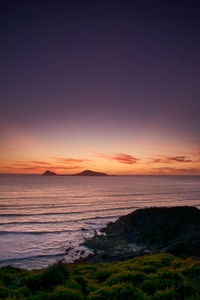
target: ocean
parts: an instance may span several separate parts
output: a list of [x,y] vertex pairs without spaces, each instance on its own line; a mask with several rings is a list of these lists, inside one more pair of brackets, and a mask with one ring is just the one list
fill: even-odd
[[80,245],[85,239],[103,227],[109,222],[114,221],[119,217],[140,208],[156,206],[181,206],[186,205],[200,207],[200,176],[106,176],[100,177],[56,176],[48,177],[37,175],[0,175],[0,267],[10,265],[28,269],[44,268],[60,260],[71,262],[90,253],[88,249]]

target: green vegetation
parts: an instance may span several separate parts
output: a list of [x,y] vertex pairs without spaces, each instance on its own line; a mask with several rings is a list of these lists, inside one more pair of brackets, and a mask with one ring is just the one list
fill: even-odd
[[71,300],[118,300],[116,299],[129,300],[135,299],[138,300],[145,300],[152,299],[159,300],[178,299],[182,300],[186,299],[191,300],[200,299],[200,261],[193,257],[182,259],[169,254],[147,255],[123,261],[93,264],[89,263],[59,264],[50,267],[44,270],[31,270],[31,271],[8,267],[0,269],[0,299],[25,299],[32,300],[36,299],[49,300],[60,300],[64,299]]

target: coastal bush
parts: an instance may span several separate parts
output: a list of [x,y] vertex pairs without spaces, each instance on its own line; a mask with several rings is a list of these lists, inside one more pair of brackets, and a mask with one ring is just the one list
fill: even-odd
[[167,256],[169,257],[164,257],[161,259],[162,265],[167,267],[168,266],[170,265],[173,259],[173,256]]
[[198,259],[192,258],[182,259],[169,254],[146,255],[136,258],[118,262],[91,264],[92,263],[78,263],[63,265],[62,264],[54,265],[44,270],[23,270],[10,268],[4,268],[0,269],[0,299],[13,300],[60,300],[64,299],[71,300],[136,300],[134,299],[145,300],[195,300],[200,299],[200,286],[199,282],[200,276],[200,264]]
[[49,300],[79,300],[83,300],[83,296],[81,292],[75,289],[72,289],[61,286],[58,286],[55,290],[50,296]]
[[119,283],[124,282],[128,282],[135,283],[133,284],[139,283],[145,280],[146,279],[146,275],[145,274],[140,272],[136,272],[124,271],[124,272],[116,274],[112,276],[108,279],[106,283],[110,286]]
[[16,298],[17,300],[19,299],[34,300],[50,300],[50,294],[48,292],[40,291],[38,292],[34,295],[31,295],[25,298]]
[[188,296],[189,298],[192,294],[196,295],[194,294],[199,294],[200,297],[200,290],[198,286],[193,283],[186,280],[184,281],[183,282],[178,284],[178,286],[176,290],[180,299],[188,299]]
[[42,276],[42,274],[37,272],[36,274],[32,274],[28,275],[24,278],[22,280],[22,284],[26,286],[33,292],[40,290],[40,289],[43,285]]
[[88,299],[91,300],[114,300],[118,299],[129,300],[144,300],[144,294],[138,289],[134,287],[130,284],[126,283],[119,283],[115,285],[114,285],[111,287],[106,286],[99,289],[90,295]]
[[0,299],[5,299],[9,294],[9,289],[6,287],[1,283],[0,286]]
[[98,281],[99,282],[103,282],[114,273],[114,270],[110,269],[105,269],[98,271],[96,274],[96,278]]
[[51,290],[56,285],[64,283],[67,278],[68,278],[69,274],[69,272],[65,265],[61,264],[57,264],[52,266],[51,266],[46,269],[42,272],[37,272],[34,274],[29,275],[25,277],[23,281],[26,286],[34,292],[35,291],[42,289],[47,289]]
[[83,294],[87,295],[89,293],[88,288],[88,281],[83,277],[79,275],[76,275],[74,278],[76,281],[80,286],[83,293]]
[[155,277],[153,277],[151,278],[146,280],[142,283],[141,288],[144,292],[151,296],[153,296],[156,291],[158,290],[162,290],[163,286],[163,285],[160,279]]
[[188,278],[199,280],[200,278],[200,264],[196,265],[198,264],[195,264],[191,266],[186,268],[187,269],[183,269],[183,272],[182,270],[183,275],[190,277]]
[[81,285],[74,279],[71,278],[65,282],[64,286],[71,289],[81,290]]
[[49,288],[50,288],[56,285],[64,283],[64,282],[67,278],[69,275],[69,271],[64,264],[59,264],[61,263],[54,265],[46,269],[42,275],[42,282],[44,287]]
[[156,291],[153,297],[154,300],[162,300],[177,299],[178,295],[178,294],[175,290],[174,288],[168,288],[164,290],[160,290]]

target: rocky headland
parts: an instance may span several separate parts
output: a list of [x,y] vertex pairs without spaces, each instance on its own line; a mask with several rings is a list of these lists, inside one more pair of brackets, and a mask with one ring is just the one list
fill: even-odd
[[94,261],[108,261],[121,260],[146,254],[155,254],[165,252],[181,256],[200,256],[200,210],[195,207],[181,206],[183,207],[174,207],[150,208],[140,209],[121,217],[115,223],[109,223],[106,227],[101,230],[102,234],[95,233],[93,237],[85,240],[85,245],[94,251],[94,255],[89,257],[89,260]]

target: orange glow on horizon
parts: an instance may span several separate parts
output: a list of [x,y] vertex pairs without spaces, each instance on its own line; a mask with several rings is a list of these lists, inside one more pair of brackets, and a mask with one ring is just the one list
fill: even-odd
[[88,169],[101,172],[105,172],[111,175],[113,174],[126,175],[200,175],[200,170],[198,154],[189,157],[182,155],[171,156],[163,155],[146,158],[139,158],[128,154],[117,153],[113,154],[98,154],[86,159],[82,158],[60,157],[56,157],[52,158],[48,161],[41,161],[37,160],[25,161],[20,160],[0,162],[0,173],[17,174],[41,174],[47,170],[55,172],[58,174],[74,174],[82,171]]
[[0,147],[0,173],[19,174],[40,174],[44,172],[48,169],[59,174],[72,174],[80,172],[86,169],[102,172],[109,174],[134,175],[200,175],[200,153],[198,144],[192,144],[186,140],[180,139],[177,141],[174,136],[167,138],[159,135],[137,134],[134,139],[129,136],[123,135],[118,136],[117,134],[109,136],[110,133],[105,133],[104,137],[95,136],[89,132],[83,136],[81,132],[68,132],[69,138],[65,140],[63,137],[68,133],[58,131],[57,135],[47,131],[48,134],[45,140],[38,130],[35,134],[29,132],[24,129],[20,129],[16,127],[11,127],[5,128]]

